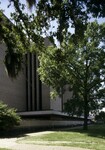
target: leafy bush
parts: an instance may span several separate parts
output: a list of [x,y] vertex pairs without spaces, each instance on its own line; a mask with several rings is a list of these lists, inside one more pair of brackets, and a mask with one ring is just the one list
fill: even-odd
[[10,108],[5,104],[4,103],[0,101],[0,130],[8,130],[14,127],[15,126],[20,124],[21,119],[20,118],[16,113],[16,109]]

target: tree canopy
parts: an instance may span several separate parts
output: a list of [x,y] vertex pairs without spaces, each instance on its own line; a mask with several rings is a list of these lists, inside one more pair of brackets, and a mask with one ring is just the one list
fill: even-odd
[[83,37],[84,30],[86,29],[87,20],[92,17],[98,18],[99,17],[105,17],[105,5],[104,0],[82,0],[58,0],[44,0],[46,1],[40,0],[26,0],[28,3],[30,8],[31,7],[34,5],[35,7],[36,16],[38,24],[41,28],[45,28],[45,30],[49,30],[47,29],[51,28],[51,21],[57,20],[57,31],[52,33],[51,31],[51,36],[56,36],[57,40],[58,39],[61,43],[63,39],[64,29],[66,32],[71,32],[69,28],[73,27],[75,31],[75,33],[74,35],[78,37],[78,38]]
[[[40,31],[40,35],[43,34],[50,37],[48,38],[53,41],[55,37],[61,44],[64,36],[64,32],[67,33],[71,33],[71,29],[73,28],[74,32],[73,31],[73,36],[75,39],[75,40],[83,38],[84,31],[86,30],[87,21],[91,18],[93,17],[97,18],[101,17],[105,17],[105,11],[104,13],[105,7],[105,5],[104,0],[95,0],[97,1],[91,0],[67,0],[43,0],[26,0],[28,3],[30,8],[31,7],[34,5],[34,9],[32,12],[34,15],[34,25],[37,26],[37,30]],[[23,3],[22,6],[23,7],[20,7],[22,2],[21,0],[9,0],[14,6],[16,13],[17,13],[21,14],[17,17],[20,19],[22,19],[22,13],[25,11],[20,11],[25,7]]]

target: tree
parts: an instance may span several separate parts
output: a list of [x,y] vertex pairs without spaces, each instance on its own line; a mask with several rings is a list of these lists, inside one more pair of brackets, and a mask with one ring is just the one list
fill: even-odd
[[[42,53],[39,58],[40,62],[39,72],[42,82],[43,82],[52,87],[58,94],[61,92],[61,88],[65,86],[66,84],[70,84],[70,87],[73,92],[72,98],[72,102],[74,101],[75,104],[77,109],[82,111],[80,112],[84,114],[84,129],[87,129],[89,113],[95,110],[99,109],[104,106],[105,100],[105,47],[105,23],[100,25],[99,26],[97,22],[92,22],[94,23],[88,23],[87,29],[84,34],[84,38],[82,42],[78,42],[78,44],[73,43],[73,38],[69,36],[65,37],[65,39],[60,48],[49,47],[46,51],[46,52]],[[76,105],[76,104],[78,100],[78,105]]]

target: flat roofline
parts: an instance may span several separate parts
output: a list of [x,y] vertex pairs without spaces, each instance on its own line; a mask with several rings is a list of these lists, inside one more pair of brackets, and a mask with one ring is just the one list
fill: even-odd
[[66,116],[70,116],[66,113],[53,110],[44,110],[42,111],[29,111],[23,112],[19,112],[16,114],[23,116],[31,116],[44,115],[53,115]]
[[[55,116],[64,117],[65,118],[66,117],[70,119],[70,118],[73,119],[82,119],[83,121],[84,117],[83,116],[77,117],[79,116],[69,116],[69,114],[55,110],[44,110],[40,111],[32,111],[18,112],[16,113],[22,117],[40,117],[51,116]],[[89,121],[90,120],[92,119],[88,117]]]

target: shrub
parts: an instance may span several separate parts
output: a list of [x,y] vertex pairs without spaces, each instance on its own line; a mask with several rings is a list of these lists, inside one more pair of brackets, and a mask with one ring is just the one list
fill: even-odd
[[16,113],[16,109],[10,108],[5,104],[4,103],[0,101],[0,130],[8,130],[14,127],[15,126],[20,124],[21,119],[20,118]]

